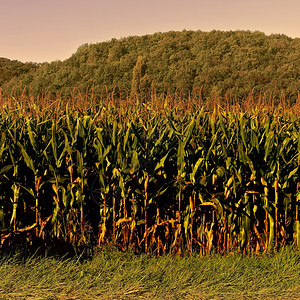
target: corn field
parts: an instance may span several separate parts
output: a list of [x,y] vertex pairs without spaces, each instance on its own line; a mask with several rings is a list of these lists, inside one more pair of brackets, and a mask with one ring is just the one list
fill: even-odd
[[300,246],[299,206],[300,202],[300,120],[297,113],[263,109],[226,109],[216,106],[212,110],[199,103],[191,107],[169,106],[165,101],[158,109],[153,102],[116,105],[113,101],[87,107],[82,107],[55,101],[42,109],[34,100],[2,99],[0,122],[0,211],[1,245],[3,249],[11,247],[21,239],[32,245],[56,246],[60,241],[76,249],[96,244],[100,247],[113,244],[123,250],[130,250],[136,253],[147,252],[155,254],[188,252],[204,255],[214,252],[222,254],[237,251],[248,254],[272,251],[290,244]]

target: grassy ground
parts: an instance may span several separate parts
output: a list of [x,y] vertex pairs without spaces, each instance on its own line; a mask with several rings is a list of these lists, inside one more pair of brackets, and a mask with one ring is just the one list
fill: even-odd
[[257,257],[244,257],[237,255],[224,257],[214,256],[201,258],[195,257],[186,257],[182,258],[169,256],[157,258],[145,255],[137,256],[127,253],[106,250],[97,254],[92,261],[80,263],[74,259],[40,258],[32,257],[23,262],[18,257],[8,258],[2,258],[0,262],[0,299],[111,299],[300,299],[300,252],[288,249],[279,253]]

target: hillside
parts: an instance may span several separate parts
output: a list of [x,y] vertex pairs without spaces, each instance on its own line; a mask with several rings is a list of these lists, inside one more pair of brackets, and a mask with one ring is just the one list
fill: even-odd
[[8,61],[0,60],[0,87],[8,92],[21,90],[26,86],[28,92],[36,96],[42,92],[47,92],[54,95],[59,93],[67,97],[75,87],[82,93],[93,91],[95,95],[114,91],[115,97],[124,97],[136,91],[143,97],[154,91],[158,94],[164,93],[177,94],[187,97],[192,94],[208,97],[220,92],[221,96],[227,95],[240,99],[252,92],[257,95],[261,92],[278,96],[283,92],[288,100],[296,101],[300,87],[300,38],[295,39],[282,35],[272,35],[268,36],[261,32],[239,31],[224,32],[220,31],[203,32],[199,31],[184,31],[178,32],[156,33],[152,35],[140,36],[134,36],[95,44],[83,45],[68,59],[62,62],[58,61],[36,65],[23,65],[12,63],[10,73],[2,67]]
[[23,63],[16,60],[10,60],[6,58],[0,58],[0,87],[4,84],[8,82],[12,79],[16,80],[19,76],[30,73],[30,72],[35,70],[37,68],[37,64],[31,63]]

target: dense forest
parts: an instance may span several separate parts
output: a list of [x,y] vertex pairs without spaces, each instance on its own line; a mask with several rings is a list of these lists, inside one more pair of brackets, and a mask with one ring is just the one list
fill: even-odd
[[38,67],[38,64],[32,63],[31,62],[27,63],[23,63],[16,60],[10,60],[6,58],[0,58],[0,87],[4,84],[8,82],[12,79],[17,80],[18,77],[22,75],[30,73],[30,72],[34,72],[37,67]]
[[35,97],[42,94],[69,96],[75,91],[83,94],[92,93],[98,96],[113,92],[116,97],[126,97],[135,94],[145,97],[151,93],[177,95],[182,97],[197,96],[208,98],[217,95],[221,97],[228,96],[235,99],[241,99],[251,93],[255,95],[262,93],[277,97],[284,94],[285,98],[293,102],[297,99],[300,87],[300,39],[276,34],[268,36],[261,32],[239,31],[232,31],[228,32],[218,31],[205,32],[199,31],[190,31],[159,33],[149,35],[128,37],[95,44],[86,44],[79,47],[75,54],[63,62],[59,61],[39,64],[29,63],[24,64],[19,62],[0,58],[0,87],[4,92],[16,94],[26,91]]

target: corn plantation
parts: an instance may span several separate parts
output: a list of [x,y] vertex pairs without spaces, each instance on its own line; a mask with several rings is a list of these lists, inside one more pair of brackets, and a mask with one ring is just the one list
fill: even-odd
[[78,249],[93,243],[98,245],[115,244],[121,249],[138,252],[149,252],[159,255],[166,252],[179,253],[186,251],[203,255],[213,252],[224,253],[235,251],[247,253],[262,253],[292,244],[300,246],[299,206],[300,202],[300,174],[299,170],[300,152],[300,120],[298,115],[260,109],[244,111],[215,108],[210,110],[201,105],[190,109],[171,108],[166,105],[158,111],[151,105],[139,103],[130,107],[104,104],[85,109],[70,105],[51,105],[42,111],[33,103],[23,105],[2,105],[0,120],[1,135],[0,142],[0,208],[1,248],[8,248],[22,238],[29,244],[52,245],[60,240]]

